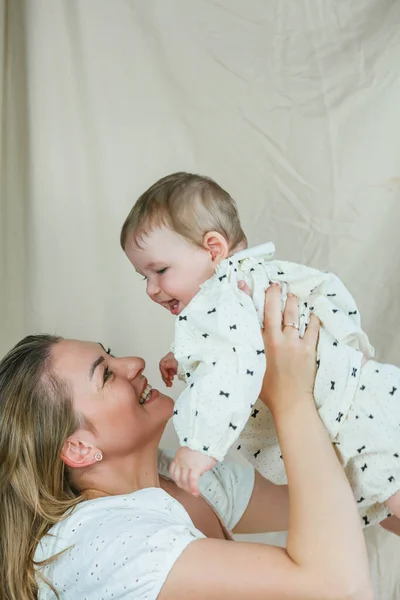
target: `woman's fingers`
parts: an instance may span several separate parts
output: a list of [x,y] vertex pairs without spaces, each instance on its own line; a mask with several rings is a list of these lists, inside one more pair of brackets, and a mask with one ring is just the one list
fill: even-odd
[[271,284],[266,291],[264,309],[264,323],[265,335],[267,339],[270,338],[274,340],[280,339],[282,335],[282,324],[281,301],[281,292],[279,284],[275,283],[271,283]]
[[309,322],[306,329],[303,339],[313,348],[317,346],[319,334],[320,326],[320,320],[315,314],[311,313]]
[[289,335],[295,337],[299,337],[299,312],[298,308],[297,299],[293,294],[288,294],[285,308],[283,314],[283,328],[285,335]]

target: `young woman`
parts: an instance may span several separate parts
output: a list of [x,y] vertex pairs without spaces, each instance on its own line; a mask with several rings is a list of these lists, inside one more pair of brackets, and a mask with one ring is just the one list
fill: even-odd
[[[5,600],[59,599],[202,600],[282,599],[311,600],[337,599],[370,600],[372,595],[363,536],[352,492],[316,411],[313,398],[318,322],[313,318],[302,340],[294,327],[283,327],[298,320],[297,301],[289,297],[282,321],[279,290],[270,287],[266,294],[264,338],[268,365],[261,396],[273,414],[287,472],[290,500],[285,487],[275,486],[255,474],[251,467],[221,465],[204,477],[199,499],[184,493],[168,477],[169,456],[158,451],[160,437],[173,412],[173,400],[150,387],[144,375],[144,361],[139,358],[117,358],[108,354],[99,344],[66,340],[49,336],[31,336],[22,341],[0,362],[0,589]],[[252,543],[231,542],[229,529],[240,534],[288,529],[287,549]]]

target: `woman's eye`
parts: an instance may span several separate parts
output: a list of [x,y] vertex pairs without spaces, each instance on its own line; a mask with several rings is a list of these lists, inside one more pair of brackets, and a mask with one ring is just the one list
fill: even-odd
[[113,372],[107,367],[105,367],[103,377],[103,383],[105,384],[108,380],[113,374]]
[[147,280],[147,276],[142,276],[142,279],[146,281]]

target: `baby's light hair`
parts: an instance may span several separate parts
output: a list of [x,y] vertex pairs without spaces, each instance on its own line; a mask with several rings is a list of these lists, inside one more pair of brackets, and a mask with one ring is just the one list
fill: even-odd
[[141,195],[134,205],[124,223],[121,231],[120,242],[124,251],[130,242],[140,247],[140,243],[144,236],[154,228],[165,225],[199,247],[203,247],[203,237],[207,232],[215,231],[224,236],[228,243],[230,252],[247,246],[247,240],[241,226],[236,203],[230,195],[225,190],[209,177],[183,172],[177,172],[164,177],[159,180]]

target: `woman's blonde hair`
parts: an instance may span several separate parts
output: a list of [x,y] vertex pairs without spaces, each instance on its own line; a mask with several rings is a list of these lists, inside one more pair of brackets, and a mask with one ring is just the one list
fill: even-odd
[[225,190],[209,177],[183,172],[177,172],[160,179],[141,195],[131,210],[122,227],[120,238],[121,247],[125,250],[128,243],[132,242],[139,246],[141,238],[154,227],[165,225],[198,246],[203,247],[203,237],[207,232],[216,231],[225,237],[231,250],[248,245],[246,237],[242,229],[235,201]]
[[47,335],[36,335],[24,338],[0,361],[0,598],[6,600],[33,600],[37,598],[38,588],[35,572],[34,554],[38,543],[51,526],[61,520],[67,511],[81,501],[79,494],[69,482],[68,473],[60,457],[62,448],[66,440],[79,427],[79,418],[74,412],[71,398],[67,385],[54,375],[51,368],[51,348],[63,338]]

